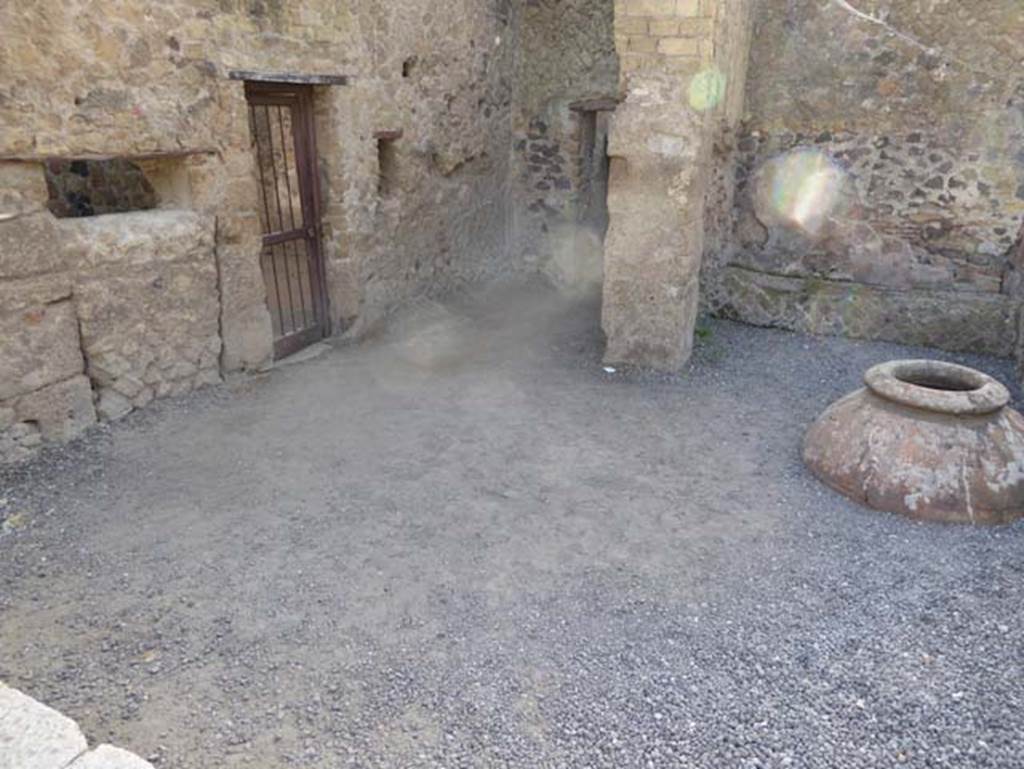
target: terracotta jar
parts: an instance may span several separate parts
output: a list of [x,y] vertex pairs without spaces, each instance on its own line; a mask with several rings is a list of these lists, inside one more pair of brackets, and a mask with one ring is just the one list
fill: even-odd
[[980,524],[1006,523],[1024,516],[1024,416],[1009,407],[1010,393],[1004,385],[977,370],[938,361],[909,360],[884,363],[869,370],[864,378],[867,386],[835,403],[811,427],[805,440],[804,459],[813,473],[832,488],[869,507],[926,520]]

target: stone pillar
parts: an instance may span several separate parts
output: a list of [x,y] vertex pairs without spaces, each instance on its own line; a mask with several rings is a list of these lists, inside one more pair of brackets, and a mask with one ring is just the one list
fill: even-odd
[[[256,207],[259,197],[253,154],[246,146],[225,148],[220,159],[203,159],[190,166],[192,188],[198,192],[195,210],[217,217],[216,252],[221,304],[222,368],[225,373],[247,370],[258,370],[273,360],[273,333],[260,261],[262,234]],[[239,120],[248,120],[243,112]]]
[[187,171],[192,198],[191,209],[217,218],[216,253],[221,303],[222,368],[224,373],[260,369],[273,359],[273,332],[260,263],[262,235],[257,208],[260,202],[257,170],[249,133],[248,108],[242,84],[234,81],[220,83],[219,101],[224,108],[215,129],[222,145],[219,156],[198,156],[191,159]]
[[621,88],[626,96],[613,117],[609,150],[612,159],[609,198],[610,227],[606,242],[603,326],[609,340],[605,360],[674,371],[682,366],[691,354],[699,301],[699,275],[703,253],[705,197],[710,175],[711,154],[728,88],[742,88],[742,77],[732,84],[717,65],[724,43],[715,32],[720,29],[743,29],[746,25],[720,25],[732,13],[746,13],[746,0],[616,0],[615,37],[621,63]]
[[314,99],[320,173],[324,255],[331,328],[334,335],[351,332],[358,337],[357,323],[362,316],[364,283],[361,258],[366,252],[359,243],[361,222],[357,212],[369,207],[370,196],[376,196],[378,191],[377,156],[371,106],[365,85],[358,83],[349,87],[324,89]]

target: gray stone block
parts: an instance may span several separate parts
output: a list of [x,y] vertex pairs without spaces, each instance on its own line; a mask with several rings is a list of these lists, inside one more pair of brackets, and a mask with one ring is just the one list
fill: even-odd
[[0,280],[0,314],[6,315],[20,313],[68,298],[72,295],[72,282],[70,272],[57,272],[48,274],[18,279]]
[[101,388],[96,405],[97,414],[99,418],[105,421],[115,421],[125,416],[133,410],[133,406],[131,400],[115,390],[108,388]]
[[[0,769],[63,769],[86,751],[88,743],[75,722],[14,689],[0,683]],[[99,769],[99,765],[93,765],[90,769]]]
[[0,162],[0,218],[11,218],[46,211],[46,205],[49,195],[42,166],[38,164],[19,162]]

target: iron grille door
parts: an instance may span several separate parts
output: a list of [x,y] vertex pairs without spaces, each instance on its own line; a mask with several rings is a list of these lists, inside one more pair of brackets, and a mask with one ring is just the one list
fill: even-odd
[[246,86],[252,143],[257,165],[261,199],[260,214],[263,236],[261,264],[275,335],[275,358],[285,357],[325,337],[329,332],[324,270],[321,245],[320,193],[316,168],[316,146],[311,86],[247,82]]

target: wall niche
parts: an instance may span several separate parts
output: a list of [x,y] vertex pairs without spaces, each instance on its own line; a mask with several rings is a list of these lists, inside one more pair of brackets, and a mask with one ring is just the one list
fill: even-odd
[[105,159],[50,159],[43,164],[49,196],[48,209],[59,218],[76,218],[157,208],[158,202],[157,193],[144,172],[138,165],[124,158]]

